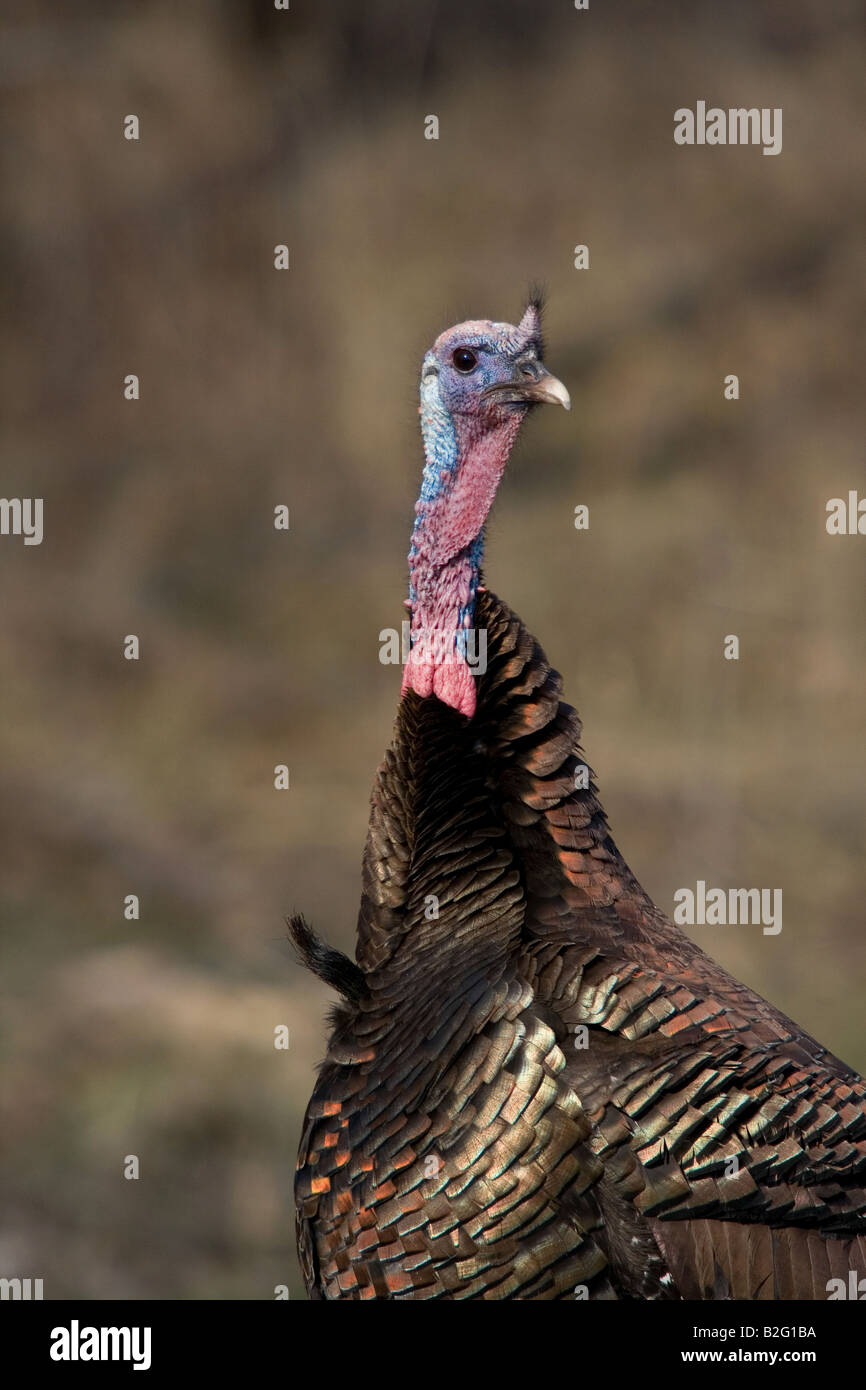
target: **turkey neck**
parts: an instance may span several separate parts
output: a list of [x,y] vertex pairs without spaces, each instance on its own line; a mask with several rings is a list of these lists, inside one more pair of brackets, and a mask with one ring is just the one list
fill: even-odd
[[425,467],[409,553],[409,601],[412,633],[428,635],[441,643],[441,651],[424,665],[411,659],[404,679],[404,689],[413,688],[423,696],[432,693],[471,717],[475,708],[474,682],[465,664],[465,632],[473,627],[484,542],[484,527],[524,412],[512,410],[452,418],[436,401],[425,401],[422,389],[422,430],[425,446]]

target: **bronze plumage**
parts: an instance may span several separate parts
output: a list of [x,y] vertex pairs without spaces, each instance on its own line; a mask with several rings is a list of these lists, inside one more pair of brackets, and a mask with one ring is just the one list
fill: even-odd
[[487,633],[487,670],[476,679],[477,707],[473,717],[410,688],[401,700],[393,740],[376,777],[363,869],[356,964],[322,944],[300,917],[292,924],[305,961],[344,995],[304,1125],[296,1182],[298,1241],[307,1289],[314,1299],[826,1299],[832,1279],[866,1274],[866,1086],[861,1078],[767,1002],[729,975],[653,905],[614,846],[593,780],[583,778],[579,717],[561,698],[561,680],[534,639],[503,601],[480,589],[474,623]]

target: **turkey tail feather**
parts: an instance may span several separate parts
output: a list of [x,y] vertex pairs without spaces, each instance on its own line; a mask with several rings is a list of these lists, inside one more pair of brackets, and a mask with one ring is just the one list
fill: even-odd
[[287,919],[291,941],[301,962],[327,984],[334,988],[349,1002],[358,1003],[365,991],[365,978],[362,970],[348,956],[324,942],[309,925],[302,914],[295,914]]

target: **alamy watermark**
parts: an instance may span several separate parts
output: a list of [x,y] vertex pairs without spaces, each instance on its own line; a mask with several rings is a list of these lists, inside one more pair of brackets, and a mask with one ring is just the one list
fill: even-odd
[[483,675],[487,668],[487,629],[463,628],[459,630],[412,628],[409,620],[404,620],[399,633],[394,628],[382,629],[379,634],[379,661],[383,664],[407,664],[411,650],[413,659],[424,664],[441,665],[465,662],[474,674]]
[[77,1319],[73,1319],[68,1327],[61,1325],[54,1327],[51,1332],[50,1358],[55,1361],[120,1361],[131,1362],[133,1371],[150,1369],[151,1363],[151,1345],[152,1331],[150,1327],[112,1326],[81,1326]]
[[827,501],[825,510],[827,514],[825,528],[829,535],[866,535],[866,498],[861,498],[856,490],[850,489],[846,498],[832,498]]
[[43,1299],[43,1278],[0,1277],[0,1300],[5,1301],[39,1301]]
[[0,498],[0,535],[24,536],[24,545],[40,545],[43,538],[43,498]]
[[782,152],[782,108],[707,108],[706,101],[698,100],[695,111],[688,108],[678,108],[674,114],[674,141],[679,145],[753,145],[762,144],[764,155],[775,156]]
[[762,924],[764,935],[776,935],[782,931],[782,889],[733,889],[707,888],[705,881],[698,880],[695,889],[681,888],[674,893],[675,908],[672,919],[679,925],[735,925]]

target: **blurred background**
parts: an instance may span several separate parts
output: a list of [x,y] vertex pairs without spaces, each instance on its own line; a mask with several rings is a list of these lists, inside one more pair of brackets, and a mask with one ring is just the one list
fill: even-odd
[[[776,937],[750,926],[692,929],[703,946],[851,1063],[865,1069],[866,538],[826,535],[826,501],[865,487],[863,386],[866,166],[862,89],[866,24],[855,0],[595,5],[579,14],[568,0],[293,2],[287,14],[267,0],[80,0],[75,6],[7,0],[1,35],[2,495],[44,498],[44,544],[0,537],[0,885],[2,1036],[0,1275],[43,1278],[45,1297],[270,1298],[282,1282],[299,1298],[290,1187],[300,1125],[325,1040],[328,991],[299,970],[286,943],[284,914],[301,909],[331,942],[352,951],[369,791],[399,700],[399,670],[378,663],[378,632],[402,621],[406,549],[421,465],[416,406],[419,359],[440,330],[469,315],[516,320],[531,280],[548,287],[548,363],[572,391],[573,412],[536,412],[509,467],[492,520],[486,578],[538,635],[585,720],[585,745],[622,852],[663,909],[682,885],[783,888],[784,930]],[[783,149],[676,147],[672,112],[697,103],[784,108]],[[140,376],[141,400],[123,400],[126,374]],[[290,766],[291,790],[274,790],[275,764]],[[140,661],[123,660],[125,635],[140,637]],[[740,661],[722,659],[727,634],[740,636]],[[723,399],[726,374],[740,376],[740,401]],[[125,115],[140,117],[140,141],[123,139]],[[573,269],[574,245],[589,245],[590,269]],[[290,532],[273,529],[276,505],[290,507]],[[289,245],[290,270],[274,270],[276,244]],[[139,1156],[140,1181],[122,1177],[127,1154]],[[140,921],[123,918],[130,893],[140,895]],[[426,115],[439,116],[440,140],[424,139]],[[588,532],[572,524],[579,503],[591,508]],[[273,1048],[276,1026],[291,1030],[288,1051]]]

